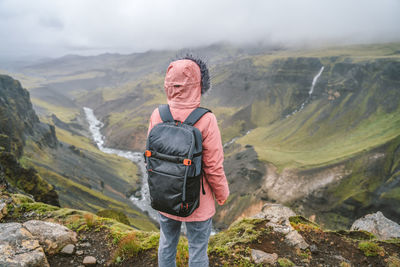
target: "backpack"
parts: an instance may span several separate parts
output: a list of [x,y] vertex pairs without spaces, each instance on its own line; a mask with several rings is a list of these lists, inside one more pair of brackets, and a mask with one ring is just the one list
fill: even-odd
[[159,105],[159,111],[162,122],[154,126],[149,133],[146,144],[145,159],[151,203],[152,208],[173,215],[182,217],[186,217],[193,213],[195,209],[199,207],[200,193],[200,185],[202,188],[202,193],[205,194],[203,183],[202,156],[202,133],[193,125],[205,114],[212,111],[200,107],[196,109],[188,116],[184,122],[175,121],[171,113],[168,105]]

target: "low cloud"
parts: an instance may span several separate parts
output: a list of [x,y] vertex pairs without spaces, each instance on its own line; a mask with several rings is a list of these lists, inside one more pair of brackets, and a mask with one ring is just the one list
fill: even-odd
[[256,0],[251,1],[227,0],[214,1],[210,0],[197,1],[193,0],[157,0],[141,1],[119,0],[74,0],[64,1],[38,0],[34,1],[24,0],[0,0],[0,57],[20,57],[29,55],[44,56],[60,56],[68,53],[83,54],[95,54],[105,52],[131,53],[153,49],[174,49],[211,44],[220,41],[227,41],[240,44],[259,43],[277,43],[288,46],[320,44],[333,44],[368,43],[400,41],[400,0],[333,0],[329,1],[311,0],[282,0],[278,1]]

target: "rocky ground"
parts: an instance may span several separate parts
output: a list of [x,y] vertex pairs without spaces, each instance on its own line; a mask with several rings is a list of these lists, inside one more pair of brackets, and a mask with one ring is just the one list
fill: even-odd
[[[267,204],[256,216],[236,221],[226,230],[216,234],[210,238],[209,248],[210,266],[380,266],[400,267],[400,226],[384,217],[382,213],[368,215],[355,222],[351,231],[329,231],[322,229],[316,224],[296,214],[290,209],[278,204]],[[65,209],[36,202],[24,195],[12,194],[2,191],[0,197],[0,266],[157,266],[157,249],[159,234],[155,232],[145,232],[136,230],[113,219],[102,218],[90,213],[77,210]],[[177,266],[187,266],[188,252],[186,237],[182,237],[178,246]],[[367,228],[370,232],[362,230]]]

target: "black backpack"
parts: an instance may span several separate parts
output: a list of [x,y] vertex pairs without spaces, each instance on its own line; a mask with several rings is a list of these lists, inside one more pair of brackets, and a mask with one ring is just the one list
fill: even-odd
[[200,185],[202,188],[202,193],[205,194],[203,183],[202,158],[202,135],[199,129],[193,126],[204,114],[212,111],[200,107],[196,109],[188,116],[184,122],[175,121],[171,113],[168,105],[159,105],[159,112],[163,122],[156,125],[152,128],[148,136],[146,145],[145,158],[147,172],[151,203],[152,208],[173,215],[185,217],[189,216],[199,206],[200,192]]

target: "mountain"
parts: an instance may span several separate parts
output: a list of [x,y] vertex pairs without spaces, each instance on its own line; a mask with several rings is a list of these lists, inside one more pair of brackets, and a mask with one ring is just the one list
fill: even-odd
[[18,160],[23,155],[23,149],[27,142],[35,142],[39,147],[46,146],[54,148],[58,143],[55,134],[54,127],[40,122],[33,109],[29,97],[29,93],[21,87],[20,83],[8,76],[0,75],[0,165],[9,187],[14,187],[14,190],[21,190],[33,196],[36,200],[55,205],[59,205],[58,195],[52,186],[45,181],[33,168],[28,169],[21,166]]
[[[104,209],[112,209],[118,211],[122,211],[129,216],[130,224],[141,229],[155,229],[154,224],[141,212],[131,202],[128,198],[130,191],[134,191],[137,186],[138,179],[136,177],[137,169],[130,161],[111,156],[107,157],[100,153],[89,141],[80,147],[86,131],[78,124],[64,124],[54,115],[52,119],[52,125],[41,122],[32,107],[29,92],[21,87],[20,83],[9,76],[0,74],[0,164],[3,177],[2,181],[9,191],[32,195],[36,201],[66,207],[80,208],[94,212]],[[61,136],[60,141],[56,136]]]
[[[359,45],[303,50],[286,50],[271,47],[259,48],[240,48],[225,43],[194,49],[192,52],[208,56],[213,87],[211,92],[203,99],[202,105],[211,108],[218,118],[225,147],[225,167],[232,194],[225,206],[219,208],[214,219],[216,228],[224,228],[238,218],[256,213],[265,202],[277,202],[286,204],[305,216],[316,217],[316,221],[330,228],[347,228],[353,220],[365,214],[382,210],[387,217],[400,222],[400,193],[399,189],[400,143],[399,99],[400,77],[400,43],[374,45]],[[31,93],[34,105],[43,120],[49,120],[54,113],[63,123],[72,124],[82,120],[81,107],[88,105],[105,125],[101,132],[106,136],[106,146],[123,149],[143,150],[149,116],[157,105],[166,102],[163,87],[164,72],[169,62],[180,51],[149,51],[130,55],[117,55],[109,54],[92,57],[68,57],[20,69]],[[57,138],[67,140],[66,136]]]
[[[383,209],[388,216],[399,221],[399,207],[388,203],[399,203],[398,187],[399,183],[400,122],[399,118],[400,58],[383,48],[373,49],[360,47],[358,53],[364,52],[366,54],[346,55],[343,50],[323,51],[280,58],[268,56],[245,59],[230,67],[229,75],[210,96],[219,100],[216,106],[235,107],[241,109],[222,122],[226,142],[232,138],[239,137],[227,151],[234,162],[239,154],[242,159],[254,149],[265,168],[256,167],[255,161],[249,162],[249,167],[241,171],[237,169],[229,175],[233,183],[246,176],[247,186],[239,185],[236,207],[247,201],[257,206],[258,200],[275,201],[293,206],[301,213],[308,216],[316,214],[319,222],[333,228],[348,226],[350,221],[366,213]],[[261,189],[252,195],[243,193],[239,188],[248,188],[249,184]],[[324,66],[324,68],[311,93],[312,81]],[[229,94],[229,102],[221,96]]]

